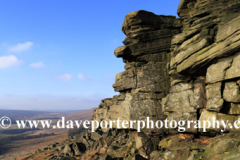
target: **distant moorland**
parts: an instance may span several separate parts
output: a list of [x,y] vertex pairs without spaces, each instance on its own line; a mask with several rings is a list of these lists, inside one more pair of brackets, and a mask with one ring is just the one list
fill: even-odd
[[72,129],[42,129],[40,125],[38,128],[31,129],[28,125],[25,129],[18,129],[17,125],[15,120],[52,120],[52,125],[56,124],[58,120],[64,117],[68,120],[91,120],[93,113],[93,109],[89,109],[91,110],[86,110],[74,112],[66,111],[68,113],[62,113],[43,111],[35,111],[13,110],[0,110],[0,117],[6,116],[10,118],[12,122],[12,126],[8,129],[4,129],[0,128],[0,159],[13,159],[20,156],[24,155],[32,151],[50,144],[63,141],[69,136],[67,135],[73,135],[83,131],[83,128],[77,129],[78,128]]

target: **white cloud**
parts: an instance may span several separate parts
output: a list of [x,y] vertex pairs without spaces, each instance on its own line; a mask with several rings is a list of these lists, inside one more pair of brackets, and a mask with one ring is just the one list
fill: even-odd
[[89,78],[80,73],[78,75],[78,79],[83,80],[89,80]]
[[9,52],[20,52],[25,51],[29,49],[30,49],[33,44],[32,42],[27,42],[23,43],[20,43],[9,48]]
[[10,55],[8,56],[4,56],[0,57],[0,68],[3,69],[1,68],[6,68],[21,64],[22,62],[22,60],[20,60],[16,57],[14,55]]
[[67,81],[71,80],[72,76],[73,75],[68,74],[64,74],[59,76],[56,78],[63,80],[63,81]]
[[43,68],[47,66],[42,62],[35,62],[37,63],[33,63],[29,65],[30,67],[37,68]]

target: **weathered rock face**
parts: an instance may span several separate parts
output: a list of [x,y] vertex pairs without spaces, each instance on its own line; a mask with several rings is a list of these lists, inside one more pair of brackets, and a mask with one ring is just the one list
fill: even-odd
[[[111,99],[103,100],[98,109],[96,109],[93,119],[98,120],[115,120],[119,118],[123,120],[145,120],[146,117],[150,117],[153,121],[167,119],[176,121],[183,120],[199,120],[200,128],[195,128],[193,123],[189,128],[185,126],[185,132],[197,135],[215,135],[221,132],[238,132],[239,128],[233,128],[234,122],[240,120],[240,24],[240,11],[239,13],[240,2],[233,0],[181,0],[178,10],[178,14],[183,19],[178,19],[174,17],[158,16],[152,13],[143,11],[138,11],[130,13],[126,16],[123,25],[122,30],[127,36],[123,43],[126,45],[116,49],[114,53],[117,57],[122,57],[124,62],[126,63],[124,72],[117,74],[116,81],[113,85],[115,91],[119,91],[121,94]],[[232,150],[231,153],[235,153],[232,149],[232,142],[231,138],[224,141],[219,140],[213,141],[205,148],[199,149],[193,148],[184,142],[178,144],[177,139],[175,145],[183,146],[184,150],[174,149],[171,142],[176,140],[171,137],[163,140],[159,143],[160,151],[153,151],[148,157],[155,159],[220,159],[221,156],[238,159],[239,155],[234,157],[228,154],[222,156],[221,151]],[[179,131],[172,129],[146,129],[141,131],[148,132],[157,132],[161,135],[168,134],[177,134]],[[203,129],[204,121],[210,121],[211,124],[205,133]],[[215,122],[212,119],[228,122],[226,125]],[[207,148],[214,154],[205,153]],[[234,125],[240,126],[239,122]],[[221,149],[221,145],[226,146]]]
[[[170,93],[163,105],[166,109],[170,108],[166,104],[171,104],[172,108],[175,108],[170,113],[180,118],[187,113],[193,116],[195,112],[201,120],[210,120],[214,117],[218,120],[226,120],[230,118],[229,122],[233,124],[233,120],[237,120],[239,116],[239,86],[238,82],[240,75],[239,76],[240,60],[239,52],[240,46],[240,13],[237,8],[240,6],[240,2],[232,0],[227,1],[223,0],[181,0],[178,10],[178,15],[183,18],[183,23],[182,33],[173,36],[171,50],[172,57],[168,67],[172,82],[184,80],[189,80],[188,85],[195,84],[200,76],[203,80],[202,85],[204,89],[199,100],[203,105],[194,111],[192,105],[185,100],[193,101],[189,96],[189,91],[185,90],[180,93],[176,90],[174,94]],[[186,111],[180,115],[180,107],[184,107]],[[173,84],[170,90],[174,89],[177,85]],[[178,78],[180,75],[181,79]]]
[[237,9],[240,5],[238,1],[232,0],[227,1],[223,0],[218,1],[214,0],[182,0],[179,6],[178,12],[179,16],[184,18],[183,23],[183,33],[176,35],[173,39],[172,43],[174,50],[172,54],[176,57],[171,59],[170,68],[171,72],[177,71],[177,73],[188,75],[201,75],[205,76],[206,70],[210,65],[214,63],[221,58],[236,54],[236,52],[239,48],[239,38],[238,34],[239,26],[239,19],[238,21],[239,14],[239,10]]
[[[230,115],[238,117],[240,110],[240,90],[239,86],[240,72],[240,56],[239,52],[240,48],[240,14],[238,9],[240,2],[233,0],[228,1],[222,0],[182,0],[179,5],[178,12],[181,19],[169,16],[156,15],[150,12],[144,11],[137,11],[129,13],[125,18],[123,23],[122,30],[126,35],[123,46],[116,49],[114,53],[117,57],[121,57],[126,64],[125,71],[117,74],[113,86],[115,91],[119,91],[121,94],[110,99],[103,100],[98,109],[96,109],[94,114],[93,119],[98,121],[105,120],[146,120],[147,117],[154,121],[167,119],[170,120],[204,120],[203,109],[209,112]],[[161,129],[150,129],[146,128],[141,131],[149,132],[170,133],[177,133],[177,131]],[[199,133],[198,129],[192,127],[186,132]],[[136,129],[137,124],[133,124],[133,129]],[[117,128],[115,123],[112,128]],[[126,129],[131,127],[127,125]]]
[[[125,67],[125,71],[117,74],[113,86],[115,91],[119,91],[121,95],[115,96],[111,99],[107,99],[103,100],[99,107],[95,110],[93,119],[98,121],[105,120],[117,120],[117,119],[130,121],[131,120],[146,120],[147,117],[154,121],[159,120],[164,120],[167,116],[162,112],[161,102],[162,98],[166,96],[170,87],[170,79],[166,69],[166,65],[170,59],[170,55],[171,41],[173,36],[181,31],[180,29],[182,21],[172,16],[162,16],[156,15],[150,12],[140,10],[127,14],[123,23],[122,30],[127,36],[123,42],[126,45],[115,49],[114,54],[118,57],[122,57],[124,62],[126,63]],[[145,128],[145,131],[150,131],[164,133],[164,130],[157,129],[153,130]],[[137,128],[136,122],[133,126],[133,130]],[[113,124],[113,128],[117,128],[117,124]],[[129,124],[126,128],[130,128]]]
[[[171,87],[170,92],[166,98],[164,98],[162,102],[163,108],[165,112],[168,116],[169,121],[174,120],[178,122],[178,121],[183,120],[187,120],[191,121],[192,120],[196,121],[198,118],[198,113],[200,109],[204,108],[206,104],[205,91],[205,87],[203,83],[194,83],[196,84],[190,83],[180,83]],[[196,133],[199,131],[192,125],[191,124],[191,128],[187,129],[186,132],[191,132]],[[188,128],[186,123],[186,128]]]

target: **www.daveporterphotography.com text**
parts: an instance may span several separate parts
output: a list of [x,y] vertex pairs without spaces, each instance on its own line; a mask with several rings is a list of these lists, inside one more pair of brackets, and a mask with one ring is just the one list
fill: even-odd
[[[63,129],[67,129],[80,128],[82,127],[86,129],[91,129],[91,132],[96,132],[94,131],[98,128],[103,128],[132,129],[136,129],[138,133],[139,131],[140,133],[142,129],[160,129],[164,128],[169,129],[177,129],[179,133],[180,132],[184,132],[188,129],[191,129],[193,126],[195,129],[200,128],[202,129],[202,132],[206,132],[209,127],[213,128],[220,129],[223,133],[227,127],[230,126],[231,130],[232,128],[239,129],[240,127],[240,121],[236,121],[232,124],[229,123],[228,120],[224,121],[224,120],[219,121],[214,117],[213,116],[212,121],[206,120],[201,121],[197,120],[182,120],[178,121],[174,120],[167,120],[169,119],[153,121],[148,117],[146,117],[146,120],[128,120],[130,121],[117,119],[118,120],[103,120],[100,122],[96,120],[66,120],[64,116],[62,119],[58,120],[56,124],[57,125],[52,125],[52,120],[16,120],[17,127],[20,129],[24,129],[28,126],[33,129],[36,128],[40,127],[44,128]],[[5,116],[0,119],[0,128],[6,129],[10,127],[11,125],[11,119]]]

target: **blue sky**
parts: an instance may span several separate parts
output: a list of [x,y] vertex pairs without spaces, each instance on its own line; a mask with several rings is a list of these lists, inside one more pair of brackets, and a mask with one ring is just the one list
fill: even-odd
[[150,11],[156,14],[171,15],[176,15],[177,7],[180,0],[170,0],[166,1],[160,0],[151,0],[147,1],[139,0],[91,0],[87,1],[81,0],[73,0],[69,1],[63,0],[13,0],[9,1],[2,1],[0,8],[0,73],[1,77],[0,84],[0,108],[11,109],[32,110],[30,109],[47,110],[71,109],[77,110],[93,108],[97,107],[101,99],[111,97],[117,94],[112,87],[116,73],[124,71],[124,64],[121,59],[116,58],[113,53],[116,48],[123,45],[122,42],[126,36],[121,32],[121,28],[125,15],[130,12],[138,10],[145,10]]

